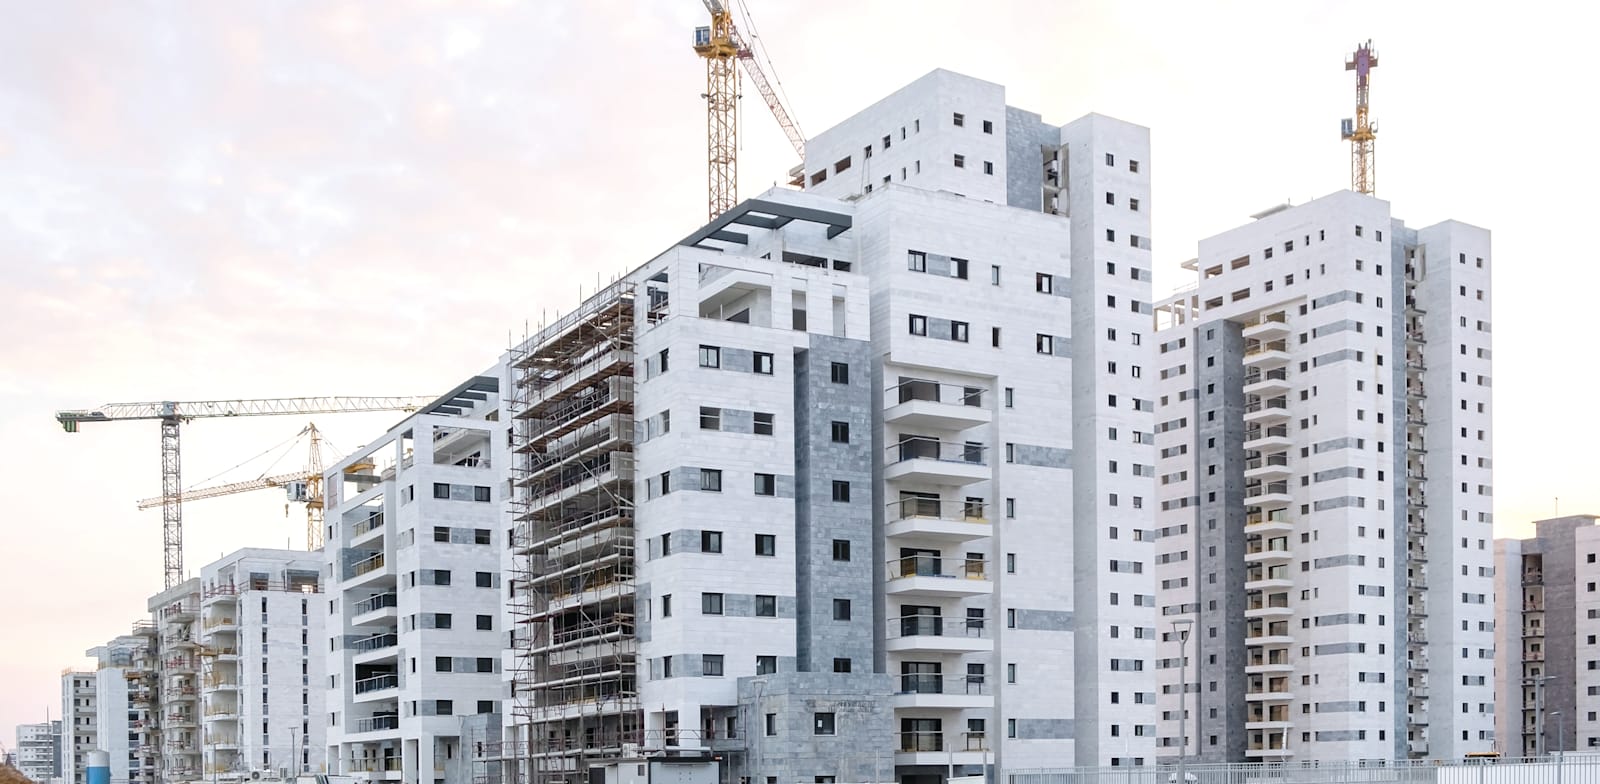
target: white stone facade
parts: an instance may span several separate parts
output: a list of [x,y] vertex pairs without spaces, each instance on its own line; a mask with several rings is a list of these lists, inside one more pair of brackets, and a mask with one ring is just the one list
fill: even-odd
[[33,724],[19,724],[16,728],[16,764],[19,771],[30,780],[43,783],[58,776],[59,751],[58,746],[61,736],[61,721],[54,720]]
[[86,784],[87,753],[98,748],[98,702],[96,694],[96,678],[94,672],[69,670],[63,672],[61,676],[62,722],[61,735],[61,778],[67,784]]

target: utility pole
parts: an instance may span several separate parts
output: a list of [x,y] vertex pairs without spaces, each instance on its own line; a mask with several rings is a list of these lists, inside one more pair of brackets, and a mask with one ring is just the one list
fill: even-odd
[[1187,731],[1186,708],[1187,677],[1186,672],[1186,659],[1187,641],[1194,622],[1193,619],[1185,618],[1172,621],[1172,627],[1180,642],[1180,695],[1178,716],[1180,743],[1180,753],[1178,764],[1177,784],[1187,784],[1186,767],[1186,747]]

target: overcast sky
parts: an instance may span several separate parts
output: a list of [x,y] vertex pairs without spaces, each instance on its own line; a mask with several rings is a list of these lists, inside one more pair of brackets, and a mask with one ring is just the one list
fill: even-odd
[[[0,742],[12,743],[11,724],[60,714],[58,673],[145,614],[145,598],[160,588],[159,511],[135,512],[134,500],[159,493],[158,432],[153,423],[105,424],[66,436],[51,419],[53,409],[137,400],[441,392],[492,363],[511,338],[696,228],[704,214],[704,68],[689,43],[705,12],[696,0],[552,2],[11,2],[0,32],[0,412],[0,472],[11,489],[0,519]],[[1591,24],[1584,4],[1277,2],[900,2],[747,0],[801,126],[814,134],[937,66],[1007,85],[1008,102],[1061,124],[1092,110],[1152,127],[1157,294],[1187,282],[1176,268],[1198,241],[1287,198],[1299,202],[1348,186],[1348,147],[1338,139],[1339,120],[1352,114],[1353,82],[1341,62],[1358,41],[1374,38],[1381,58],[1373,79],[1378,194],[1414,227],[1451,217],[1494,230],[1496,534],[1523,535],[1530,519],[1600,509],[1592,447],[1600,429],[1589,408],[1594,372],[1595,254],[1579,229],[1592,221],[1597,174]],[[187,564],[196,567],[228,550],[303,542],[303,514],[267,491],[187,507]],[[196,421],[184,432],[185,478],[203,480],[293,436],[303,420]],[[742,197],[760,193],[797,162],[776,124],[750,88],[743,112]],[[348,415],[317,422],[346,451],[383,432],[398,416]],[[291,471],[304,461],[296,452],[277,465]],[[262,465],[222,477],[250,479]]]

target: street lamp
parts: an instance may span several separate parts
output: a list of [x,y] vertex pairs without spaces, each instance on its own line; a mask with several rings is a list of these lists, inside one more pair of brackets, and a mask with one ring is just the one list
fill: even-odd
[[1177,784],[1188,784],[1185,769],[1187,732],[1186,709],[1187,676],[1186,671],[1187,641],[1194,622],[1192,618],[1174,619],[1171,624],[1180,644],[1180,695],[1178,716],[1180,743],[1180,753],[1178,764]]

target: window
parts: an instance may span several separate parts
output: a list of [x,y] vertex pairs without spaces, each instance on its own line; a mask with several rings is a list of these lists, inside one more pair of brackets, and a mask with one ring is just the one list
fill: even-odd
[[833,607],[833,619],[836,621],[847,621],[851,620],[851,602],[847,599],[841,599],[835,598],[832,603]]
[[775,556],[775,535],[769,534],[756,534],[755,539],[754,554],[758,556]]
[[832,553],[834,561],[838,561],[847,562],[851,560],[851,544],[849,540],[845,539],[834,539],[832,542]]
[[963,154],[953,154],[953,165],[957,168],[964,168],[965,159]]
[[957,127],[964,127],[964,114],[960,113],[953,113],[953,125]]
[[755,595],[755,617],[777,617],[777,607],[776,596],[770,595]]
[[475,581],[476,587],[483,588],[493,588],[493,573],[480,571],[475,573]]
[[723,615],[724,595],[720,593],[703,592],[701,595],[702,603],[702,614],[707,615]]
[[968,325],[966,322],[952,321],[951,325],[950,340],[958,342],[968,342]]
[[911,271],[922,272],[926,272],[926,256],[925,252],[913,250],[908,250],[908,267]]
[[831,422],[831,442],[847,444],[850,442],[850,430],[848,422],[836,421]]
[[493,615],[479,614],[476,617],[476,626],[477,630],[486,631],[493,631]]
[[433,483],[433,498],[446,500],[450,498],[450,486],[446,483]]
[[433,585],[448,586],[451,584],[451,574],[450,570],[436,569],[427,571],[432,571]]
[[490,502],[492,499],[491,492],[491,488],[487,486],[474,486],[474,502]]
[[819,712],[814,714],[814,735],[826,735],[830,736],[835,734],[835,714],[831,712]]
[[984,174],[989,175],[994,175],[994,166],[993,162],[989,161],[983,161],[983,168]]
[[723,676],[723,655],[717,654],[702,654],[702,675],[707,676]]
[[1135,198],[1129,198],[1128,203],[1130,211],[1139,211],[1139,199]]
[[720,368],[720,348],[715,346],[701,345],[699,348],[699,366],[709,368]]
[[701,551],[704,553],[715,553],[720,554],[722,551],[722,532],[711,530],[702,530],[700,535],[701,543]]
[[845,363],[833,362],[830,369],[830,379],[832,383],[841,384],[849,384],[849,365]]
[[453,658],[445,656],[435,656],[435,672],[453,672]]
[[832,480],[832,499],[836,502],[849,502],[851,498],[851,489],[849,481],[839,480]]
[[492,532],[488,529],[473,529],[474,544],[483,545],[487,545],[492,543]]
[[[754,475],[754,493],[758,496],[775,496],[775,483],[776,477],[772,474],[758,473]],[[720,553],[720,541],[718,550]]]
[[766,412],[754,412],[753,427],[754,434],[759,435],[771,436],[774,435],[774,414]]
[[668,618],[672,616],[672,598],[671,594],[664,594],[661,598],[661,617]]
[[699,410],[700,428],[707,430],[720,430],[720,408],[702,406]]
[[982,132],[988,134],[993,134],[993,126],[992,121],[984,120],[982,123]]
[[950,260],[951,265],[949,273],[951,277],[965,280],[968,279],[968,271],[969,263],[967,259],[956,258],[952,257]]
[[833,658],[833,671],[836,673],[850,673],[852,670],[852,660],[848,658]]
[[[756,674],[759,675],[771,674],[776,672],[777,657],[769,655],[756,656]],[[767,734],[773,734],[774,714],[767,714]]]
[[909,330],[911,335],[927,336],[927,328],[926,317],[912,313],[909,317]]
[[1115,162],[1114,155],[1110,153],[1106,153],[1104,156],[1105,161],[1105,165],[1110,166],[1114,166]]
[[754,352],[754,372],[759,374],[772,375],[774,371],[774,354],[763,352]]
[[1045,334],[1036,334],[1036,352],[1040,354],[1044,354],[1048,355],[1053,354],[1053,336]]
[[1053,275],[1042,273],[1036,273],[1036,291],[1042,293],[1053,293]]
[[710,492],[721,492],[722,487],[721,480],[721,470],[715,469],[702,468],[700,471],[700,490]]

